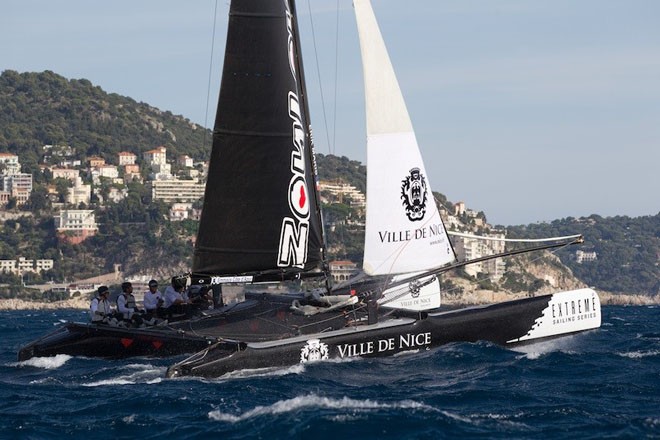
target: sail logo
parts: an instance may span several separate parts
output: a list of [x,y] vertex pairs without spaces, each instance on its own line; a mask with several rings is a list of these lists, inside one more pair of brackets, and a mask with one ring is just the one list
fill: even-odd
[[412,168],[409,175],[402,180],[401,191],[401,197],[406,215],[410,221],[419,221],[423,219],[426,212],[427,194],[427,186],[425,178],[421,173],[419,168]]
[[[294,267],[303,268],[307,260],[309,229],[309,216],[310,212],[308,187],[305,176],[306,168],[304,156],[305,146],[305,132],[303,128],[301,105],[297,94],[293,91],[289,91],[287,98],[288,113],[292,123],[292,147],[290,169],[292,176],[290,180],[287,196],[289,209],[292,215],[283,218],[281,227],[277,263],[278,267]],[[288,34],[287,46],[289,55],[289,62],[294,82],[297,82],[295,64],[295,49],[293,35],[292,17],[288,2],[285,0],[286,14],[286,22]]]
[[307,341],[305,346],[301,349],[300,358],[300,363],[312,362],[314,361],[325,360],[329,358],[329,350],[328,345],[322,342],[318,339],[313,339]]

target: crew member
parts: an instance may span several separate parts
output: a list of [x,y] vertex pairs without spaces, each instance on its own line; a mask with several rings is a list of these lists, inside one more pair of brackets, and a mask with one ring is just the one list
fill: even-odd
[[124,282],[122,285],[122,294],[119,295],[117,299],[117,311],[121,314],[124,321],[133,323],[139,327],[144,323],[141,315],[141,311],[137,308],[134,295],[132,293],[133,290],[131,282]]
[[164,301],[161,293],[158,289],[158,282],[152,279],[148,284],[148,290],[144,293],[144,297],[143,301],[146,314],[146,318],[151,319],[157,317],[162,317],[162,309]]
[[97,289],[97,293],[92,299],[90,305],[90,311],[91,321],[95,323],[106,322],[112,318],[112,312],[110,304],[108,300],[109,290],[107,286],[101,286]]

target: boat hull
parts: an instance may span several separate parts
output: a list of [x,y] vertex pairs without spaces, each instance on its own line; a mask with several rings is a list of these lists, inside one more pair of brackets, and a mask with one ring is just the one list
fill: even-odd
[[485,306],[442,312],[423,314],[417,318],[403,318],[392,319],[374,324],[268,342],[250,343],[235,341],[224,341],[212,346],[169,368],[167,373],[169,377],[188,376],[217,377],[235,370],[280,367],[326,359],[342,359],[354,357],[370,357],[391,356],[403,352],[426,350],[452,342],[466,342],[487,341],[506,346],[524,345],[600,327],[601,314],[598,296],[591,288],[579,290]]
[[92,324],[70,322],[63,325],[56,330],[30,343],[19,350],[18,361],[24,361],[33,357],[47,357],[62,354],[75,356],[98,357],[116,359],[138,356],[161,357],[192,353],[203,349],[216,341],[216,338],[206,338],[166,329],[128,329]]
[[18,354],[19,362],[34,357],[45,357],[60,354],[75,356],[110,358],[124,358],[136,356],[153,357],[164,357],[197,352],[222,339],[240,339],[254,342],[285,338],[300,334],[314,333],[327,328],[339,328],[344,326],[347,319],[341,311],[329,316],[325,314],[314,317],[308,317],[297,315],[290,310],[292,298],[302,298],[297,296],[253,294],[246,301],[205,312],[200,316],[171,323],[165,327],[129,328],[112,327],[106,324],[80,323],[67,322],[56,330],[43,336],[21,348]]

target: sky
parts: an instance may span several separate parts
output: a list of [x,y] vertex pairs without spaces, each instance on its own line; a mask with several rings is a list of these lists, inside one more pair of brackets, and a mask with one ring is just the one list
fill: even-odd
[[[406,101],[433,190],[478,211],[485,211],[490,224],[513,225],[592,215],[656,215],[660,207],[660,2],[653,0],[371,0]],[[37,72],[49,70],[70,79],[87,79],[107,92],[122,94],[210,127],[214,122],[226,33],[229,0],[114,0],[109,3],[85,0],[3,0],[0,18],[0,71]],[[362,74],[351,0],[301,0],[297,3],[316,152],[339,155],[366,163],[366,136]]]

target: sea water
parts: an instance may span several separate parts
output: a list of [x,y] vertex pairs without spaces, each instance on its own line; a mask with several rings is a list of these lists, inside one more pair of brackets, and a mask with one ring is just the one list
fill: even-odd
[[65,356],[16,361],[18,348],[68,320],[85,321],[86,313],[72,310],[0,312],[1,347],[0,352],[0,438],[62,438],[87,439],[262,438],[365,439],[514,438],[660,438],[660,307],[603,307],[603,326],[598,330],[515,351],[487,343],[455,343],[437,349],[390,358],[315,363],[262,371],[240,371],[215,380],[192,378],[164,379],[167,365],[182,357],[166,359],[139,358],[117,361]]

